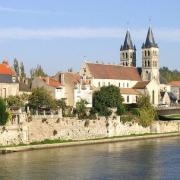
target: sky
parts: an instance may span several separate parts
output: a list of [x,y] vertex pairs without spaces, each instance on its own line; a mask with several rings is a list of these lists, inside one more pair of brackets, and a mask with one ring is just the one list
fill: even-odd
[[134,43],[137,49],[137,64],[141,67],[141,47],[146,38],[148,27],[152,27],[155,39],[159,46],[160,52],[160,63],[161,67],[166,66],[172,69],[176,69],[180,70],[180,6],[180,0],[121,0],[33,0],[29,1],[19,0],[0,0],[0,60],[8,59],[9,63],[13,63],[14,58],[24,62],[25,68],[27,72],[38,64],[40,64],[48,74],[53,75],[60,71],[66,71],[70,68],[78,72],[84,60],[93,62],[97,61],[107,63],[114,63],[118,64],[120,60],[119,56],[120,52],[119,50],[124,41],[126,30],[129,29]]

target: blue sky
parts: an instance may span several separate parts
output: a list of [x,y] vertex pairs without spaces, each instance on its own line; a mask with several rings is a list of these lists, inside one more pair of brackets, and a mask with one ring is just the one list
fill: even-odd
[[12,63],[15,57],[19,60],[24,62],[27,71],[38,64],[42,65],[46,72],[52,75],[59,71],[64,71],[71,67],[75,70],[79,70],[81,64],[83,60],[110,62],[113,63],[119,63],[119,49],[124,40],[125,32],[129,27],[132,38],[137,48],[137,62],[140,67],[141,63],[141,46],[146,37],[148,27],[151,23],[156,41],[160,48],[160,62],[161,66],[167,66],[173,69],[180,69],[180,13],[179,9],[180,5],[180,0],[150,0],[125,0],[46,0],[33,0],[29,1],[19,0],[0,0],[0,59],[6,58]]

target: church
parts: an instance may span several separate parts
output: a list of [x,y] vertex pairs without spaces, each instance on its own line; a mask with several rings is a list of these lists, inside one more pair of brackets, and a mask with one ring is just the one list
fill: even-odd
[[80,73],[81,80],[78,86],[78,97],[75,97],[76,100],[81,99],[81,93],[87,88],[88,84],[92,89],[92,93],[97,90],[104,86],[114,85],[119,87],[122,96],[123,96],[125,104],[129,104],[136,103],[139,95],[144,94],[149,94],[151,102],[154,106],[158,106],[160,102],[161,96],[160,92],[164,91],[168,91],[168,85],[164,84],[160,81],[159,66],[159,49],[158,45],[155,40],[152,29],[153,28],[149,27],[146,39],[141,48],[142,54],[142,67],[140,68],[136,67],[136,46],[133,44],[129,30],[126,33],[125,39],[123,44],[120,48],[120,63],[116,65],[112,64],[96,63],[87,62],[89,61],[84,62],[81,68]]

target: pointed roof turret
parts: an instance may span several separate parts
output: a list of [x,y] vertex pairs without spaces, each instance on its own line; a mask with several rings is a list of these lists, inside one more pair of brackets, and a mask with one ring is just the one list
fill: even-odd
[[146,39],[145,43],[143,43],[142,48],[149,48],[154,47],[158,48],[158,46],[155,41],[151,27],[149,27]]
[[122,45],[121,50],[123,50],[134,49],[134,48],[131,37],[129,30],[127,30],[124,42],[123,47]]

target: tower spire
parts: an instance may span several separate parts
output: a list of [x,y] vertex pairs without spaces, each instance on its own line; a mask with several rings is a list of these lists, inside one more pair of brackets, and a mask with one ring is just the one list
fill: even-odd
[[156,42],[155,41],[154,36],[152,30],[152,29],[153,28],[149,27],[146,39],[145,44],[144,42],[142,48],[149,48],[153,47],[158,48],[158,46]]
[[125,38],[124,43],[122,47],[122,50],[125,50],[134,49],[134,48],[131,37],[129,30],[127,30]]

